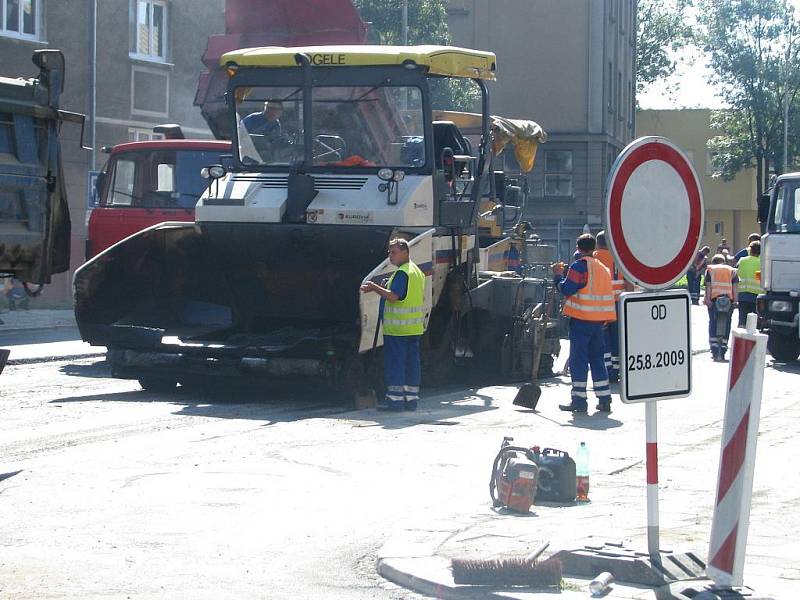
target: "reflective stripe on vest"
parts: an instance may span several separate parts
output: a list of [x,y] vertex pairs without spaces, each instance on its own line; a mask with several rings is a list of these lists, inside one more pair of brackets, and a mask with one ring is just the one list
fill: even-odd
[[594,256],[610,271],[612,278],[612,288],[614,295],[614,299],[618,300],[620,295],[625,291],[625,280],[621,277],[612,257],[610,250],[602,248],[595,251]]
[[585,260],[588,269],[586,285],[575,294],[566,298],[564,305],[563,314],[575,318],[588,321],[599,321],[603,322],[616,320],[615,299],[613,292],[611,275],[608,270],[600,261],[593,257],[585,256],[580,259]]
[[739,279],[738,291],[741,293],[749,293],[757,295],[764,291],[760,284],[760,277],[757,277],[757,274],[760,270],[760,256],[748,256],[740,259],[737,268],[737,272]]
[[405,298],[396,302],[386,301],[383,316],[383,330],[385,335],[396,336],[403,336],[422,335],[424,331],[424,300],[425,274],[411,261],[399,267],[389,280],[387,287],[391,288],[392,282],[397,272],[403,272],[407,274],[408,280],[407,290]]
[[712,300],[723,295],[733,298],[733,278],[736,272],[735,268],[722,264],[711,264],[708,268],[711,274],[711,284],[710,299]]

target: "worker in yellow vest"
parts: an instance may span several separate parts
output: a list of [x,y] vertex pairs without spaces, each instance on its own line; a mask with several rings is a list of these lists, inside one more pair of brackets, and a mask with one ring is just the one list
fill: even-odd
[[737,267],[737,274],[739,281],[738,290],[738,325],[741,329],[746,326],[747,313],[756,312],[756,300],[758,295],[764,292],[757,274],[761,271],[760,250],[760,240],[753,240],[748,247],[748,255],[738,260]]
[[421,376],[420,339],[425,330],[425,308],[424,304],[426,276],[410,258],[409,244],[403,239],[392,239],[389,244],[388,253],[391,264],[398,267],[384,287],[371,280],[360,287],[363,293],[376,292],[381,298],[381,306],[384,346],[384,382],[387,390],[383,401],[378,403],[378,410],[399,411],[416,411],[418,406]]
[[738,277],[734,268],[726,264],[726,257],[721,254],[715,254],[707,269],[704,280],[705,291],[704,300],[709,312],[709,341],[712,357],[716,361],[724,360],[728,345],[733,305],[737,300],[737,291]]
[[562,410],[577,413],[586,413],[588,409],[587,394],[588,373],[591,369],[594,391],[598,398],[597,410],[606,413],[611,412],[611,396],[608,377],[604,359],[604,323],[617,320],[611,275],[607,268],[593,256],[596,244],[593,235],[586,233],[577,238],[577,258],[570,266],[565,275],[562,264],[553,265],[555,284],[565,298],[563,314],[570,317],[569,337],[570,341],[570,351],[569,364],[572,381],[571,404],[558,406]]
[[[597,233],[596,242],[597,249],[593,254],[609,271],[612,277],[612,287],[617,315],[619,314],[618,305],[620,295],[628,289],[628,285],[617,268],[612,255],[608,248],[604,230]],[[604,331],[604,358],[610,382],[613,383],[619,381],[619,353],[618,320],[606,323]]]

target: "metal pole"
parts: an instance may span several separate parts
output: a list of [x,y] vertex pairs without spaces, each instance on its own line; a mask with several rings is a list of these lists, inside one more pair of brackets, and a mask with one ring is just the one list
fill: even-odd
[[647,528],[648,552],[652,562],[660,561],[659,524],[658,497],[658,466],[657,435],[657,400],[645,401],[646,413],[646,462],[647,484]]
[[788,121],[789,107],[788,96],[789,74],[788,75],[791,44],[791,35],[787,43],[784,79],[784,93],[783,95],[784,111],[783,162],[783,173],[788,173]]
[[95,172],[96,168],[96,74],[97,42],[96,38],[97,28],[97,0],[90,0],[89,7],[89,86],[89,109],[90,141],[91,146],[90,159],[90,170]]
[[408,0],[403,0],[402,7],[402,45],[407,46],[408,44]]

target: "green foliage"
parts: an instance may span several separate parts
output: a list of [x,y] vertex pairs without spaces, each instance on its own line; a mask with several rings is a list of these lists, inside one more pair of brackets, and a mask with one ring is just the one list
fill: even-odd
[[[408,45],[426,44],[447,45],[452,43],[447,24],[446,0],[408,0]],[[354,0],[354,4],[364,22],[369,24],[371,37],[378,43],[388,45],[402,45],[402,2],[382,0]],[[472,81],[455,79],[433,81],[431,86],[433,108],[440,109],[474,111],[479,108],[480,96],[478,88]]]
[[[780,173],[783,161],[784,102],[788,102],[791,113],[797,113],[800,78],[797,62],[800,38],[793,8],[786,0],[701,0],[698,20],[703,29],[700,39],[713,71],[711,82],[717,86],[730,109],[727,113],[715,113],[713,124],[721,133],[710,141],[709,148],[718,153],[715,160],[716,176],[730,178],[745,167],[757,168],[757,193],[764,188],[773,169]],[[797,139],[791,136],[789,154],[796,154]]]
[[660,79],[666,78],[673,74],[677,66],[674,55],[693,40],[693,31],[687,22],[687,8],[692,6],[692,0],[639,0],[637,12],[636,67],[637,91],[641,92],[646,86]]

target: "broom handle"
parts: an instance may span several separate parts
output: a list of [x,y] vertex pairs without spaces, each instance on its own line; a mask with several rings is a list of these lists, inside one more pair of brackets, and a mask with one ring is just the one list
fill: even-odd
[[533,564],[539,557],[549,546],[550,541],[547,541],[542,544],[535,550],[531,553],[525,557],[525,562],[529,564]]

